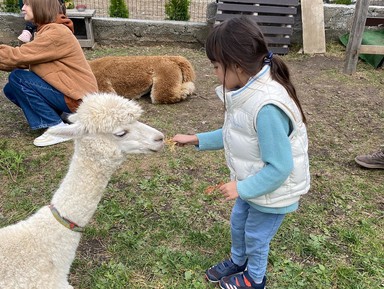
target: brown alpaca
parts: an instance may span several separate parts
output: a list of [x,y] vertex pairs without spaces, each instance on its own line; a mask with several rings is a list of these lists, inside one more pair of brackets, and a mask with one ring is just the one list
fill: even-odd
[[93,60],[89,62],[97,81],[100,92],[112,92],[130,99],[138,99],[149,92],[153,104],[168,104],[180,102],[185,99],[194,92],[195,86],[193,82],[195,79],[195,72],[190,62],[185,58],[181,56],[109,56]]

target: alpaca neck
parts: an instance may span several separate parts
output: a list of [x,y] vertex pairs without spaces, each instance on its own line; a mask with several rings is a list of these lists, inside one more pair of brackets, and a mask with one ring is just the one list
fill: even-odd
[[83,227],[89,222],[97,208],[99,202],[111,176],[115,169],[120,165],[121,161],[112,161],[101,158],[89,157],[82,156],[75,152],[68,171],[60,186],[54,195],[51,202],[62,216]]

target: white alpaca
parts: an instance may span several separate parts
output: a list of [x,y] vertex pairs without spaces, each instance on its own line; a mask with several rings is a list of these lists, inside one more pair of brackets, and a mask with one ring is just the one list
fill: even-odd
[[87,95],[75,114],[71,115],[69,120],[74,124],[64,127],[47,130],[52,134],[59,136],[73,137],[75,146],[74,154],[67,174],[53,197],[50,205],[43,207],[30,217],[13,225],[0,229],[0,289],[9,289],[25,288],[32,289],[68,289],[73,287],[69,285],[67,279],[81,236],[80,230],[89,222],[95,211],[110,178],[112,174],[124,160],[127,153],[147,153],[159,151],[163,146],[163,134],[155,129],[137,121],[142,112],[140,106],[134,102],[113,94],[101,93]]

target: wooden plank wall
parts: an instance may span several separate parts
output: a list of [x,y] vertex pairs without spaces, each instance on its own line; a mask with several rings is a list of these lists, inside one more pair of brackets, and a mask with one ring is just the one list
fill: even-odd
[[229,1],[223,0],[219,0],[217,6],[216,23],[220,23],[226,19],[237,16],[241,14],[253,15],[258,23],[266,38],[269,47],[272,52],[278,54],[287,54],[289,50],[290,40],[293,31],[294,17],[297,11],[298,0],[233,0]]

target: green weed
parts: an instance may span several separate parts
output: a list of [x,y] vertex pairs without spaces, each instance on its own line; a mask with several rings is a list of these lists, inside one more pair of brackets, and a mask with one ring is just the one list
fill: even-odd
[[16,182],[19,175],[21,175],[25,170],[23,165],[24,157],[25,157],[24,153],[16,151],[12,149],[8,148],[6,142],[4,142],[0,144],[0,172],[2,172],[8,174],[10,178],[13,182]]

